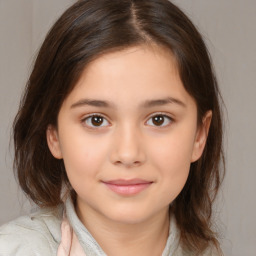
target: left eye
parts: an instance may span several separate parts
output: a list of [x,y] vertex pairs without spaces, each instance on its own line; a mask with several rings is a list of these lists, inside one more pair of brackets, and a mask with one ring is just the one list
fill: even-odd
[[159,115],[156,115],[150,118],[147,122],[148,125],[154,126],[161,127],[169,125],[172,121],[172,117],[171,119],[169,116],[161,114],[157,114]]
[[103,116],[97,115],[94,115],[86,117],[83,121],[87,126],[92,127],[104,127],[109,125],[109,123]]

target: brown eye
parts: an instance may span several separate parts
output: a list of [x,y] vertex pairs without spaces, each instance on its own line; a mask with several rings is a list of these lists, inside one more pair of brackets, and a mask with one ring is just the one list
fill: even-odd
[[93,116],[91,122],[94,126],[100,126],[103,122],[103,118],[99,116]]
[[103,127],[109,125],[108,121],[102,116],[98,115],[94,115],[90,116],[84,119],[85,124],[90,127]]
[[150,118],[147,122],[148,125],[161,127],[169,125],[172,121],[173,120],[169,117],[165,115],[159,114],[160,115],[156,115]]
[[154,125],[161,126],[164,122],[164,117],[162,116],[156,116],[152,118],[152,121]]

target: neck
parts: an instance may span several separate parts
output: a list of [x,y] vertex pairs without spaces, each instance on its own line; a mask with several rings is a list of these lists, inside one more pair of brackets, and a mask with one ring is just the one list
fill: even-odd
[[86,217],[78,211],[78,215],[80,219],[98,243],[107,255],[116,256],[122,255],[123,256],[134,256],[138,255],[141,256],[148,255],[157,256],[162,255],[169,233],[169,211],[167,209],[142,222],[130,224],[131,223],[117,223],[114,221],[108,219],[96,218],[88,213],[86,213]]

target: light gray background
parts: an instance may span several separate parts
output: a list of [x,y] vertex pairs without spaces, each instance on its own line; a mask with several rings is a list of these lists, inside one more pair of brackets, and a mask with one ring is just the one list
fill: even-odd
[[[227,109],[226,122],[226,135],[225,146],[227,165],[227,174],[218,203],[218,210],[216,216],[220,218],[220,230],[223,238],[222,243],[225,255],[234,256],[256,256],[256,250],[256,159],[255,149],[256,145],[256,39],[256,0],[177,0],[173,1],[187,13],[198,27],[204,36],[211,53],[216,70],[220,86]],[[71,5],[75,0],[0,0],[0,140],[0,225],[22,214],[28,213],[31,207],[17,187],[12,170],[12,147],[9,148],[10,128],[17,109],[21,93],[32,65],[35,54],[50,26],[67,6]]]

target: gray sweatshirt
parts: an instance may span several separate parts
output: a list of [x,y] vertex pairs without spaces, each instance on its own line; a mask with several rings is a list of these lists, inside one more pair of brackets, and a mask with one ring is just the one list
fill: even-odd
[[[70,225],[74,231],[86,255],[87,256],[104,256],[106,255],[99,245],[81,222],[77,216],[71,199],[69,197],[65,204],[53,209],[41,209],[34,213],[28,216],[21,217],[0,227],[0,256],[56,256],[57,254],[58,247],[61,241],[61,226],[64,208]],[[183,251],[179,243],[179,230],[178,230],[175,222],[175,218],[171,218],[169,232],[169,236],[164,250],[161,256],[182,256],[191,255],[190,253]],[[203,256],[216,256],[217,254],[211,250],[208,250]]]

